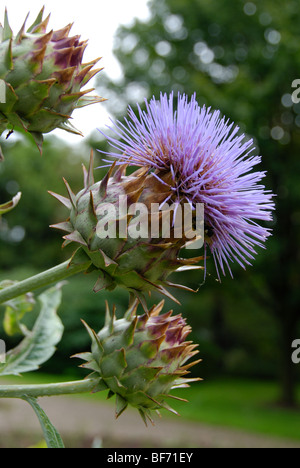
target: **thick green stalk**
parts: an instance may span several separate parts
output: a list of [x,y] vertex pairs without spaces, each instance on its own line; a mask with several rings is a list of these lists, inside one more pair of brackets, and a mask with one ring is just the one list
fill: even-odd
[[27,293],[46,286],[60,281],[85,270],[89,267],[90,263],[91,262],[87,262],[78,264],[71,264],[69,267],[70,260],[65,262],[52,268],[27,279],[21,281],[14,285],[1,290],[0,291],[0,304],[8,301],[23,294]]
[[36,398],[39,397],[72,394],[91,392],[98,383],[99,379],[90,378],[84,380],[65,382],[57,383],[25,385],[0,385],[0,398],[17,398],[32,397]]

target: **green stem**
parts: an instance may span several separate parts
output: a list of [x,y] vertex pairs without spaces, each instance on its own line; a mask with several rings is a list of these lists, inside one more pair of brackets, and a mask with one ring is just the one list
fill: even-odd
[[10,398],[39,397],[60,395],[73,394],[83,393],[92,391],[97,384],[100,379],[90,378],[82,380],[66,382],[45,384],[27,385],[0,385],[0,398]]
[[71,263],[69,267],[70,260],[65,262],[41,273],[29,278],[19,282],[14,285],[1,290],[0,291],[0,304],[8,301],[12,299],[21,295],[60,281],[66,278],[76,274],[87,269],[91,262],[82,263],[78,264],[72,264]]

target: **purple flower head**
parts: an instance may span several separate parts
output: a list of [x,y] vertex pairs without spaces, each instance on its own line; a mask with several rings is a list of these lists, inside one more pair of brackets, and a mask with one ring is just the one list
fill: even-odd
[[129,119],[125,119],[125,125],[118,121],[110,129],[116,137],[106,136],[110,144],[118,151],[106,153],[130,165],[150,167],[154,172],[165,171],[172,173],[172,190],[174,194],[174,200],[178,202],[187,201],[194,206],[198,203],[204,203],[205,239],[205,257],[208,246],[214,258],[218,274],[218,266],[224,275],[226,266],[231,274],[229,262],[237,262],[244,268],[254,257],[256,245],[262,247],[266,239],[270,234],[270,229],[260,226],[257,221],[268,221],[272,219],[271,212],[274,208],[273,195],[260,183],[266,172],[251,172],[254,166],[260,163],[262,157],[250,155],[254,151],[253,140],[245,141],[245,135],[238,135],[239,127],[220,117],[220,112],[199,106],[194,95],[190,99],[185,95],[178,95],[177,111],[173,107],[173,92],[169,96],[161,94],[159,102],[153,98],[149,103],[145,101],[147,109],[143,112],[138,105],[138,118],[130,107],[128,111]]

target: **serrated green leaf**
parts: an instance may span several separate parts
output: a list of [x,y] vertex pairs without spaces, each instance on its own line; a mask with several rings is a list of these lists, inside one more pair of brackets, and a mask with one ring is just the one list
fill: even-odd
[[28,372],[38,369],[40,365],[47,361],[54,353],[56,344],[60,341],[63,333],[63,326],[61,321],[57,314],[57,310],[61,301],[61,287],[57,286],[46,291],[38,298],[41,305],[41,310],[33,328],[21,342],[17,347],[9,351],[6,355],[6,362],[0,365],[0,375],[18,375],[23,372]]
[[30,404],[38,418],[43,431],[46,443],[48,448],[65,448],[61,436],[57,430],[50,421],[48,417],[42,408],[38,404],[36,399],[31,397],[24,397],[24,400]]
[[12,200],[8,202],[1,205],[0,206],[0,216],[12,210],[19,202],[21,197],[21,193],[19,192]]

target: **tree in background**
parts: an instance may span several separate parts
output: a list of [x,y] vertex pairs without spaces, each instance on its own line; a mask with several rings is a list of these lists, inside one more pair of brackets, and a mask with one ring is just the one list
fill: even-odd
[[[151,0],[150,4],[151,18],[147,23],[136,21],[132,26],[120,28],[116,36],[115,53],[123,68],[123,78],[99,93],[108,97],[112,113],[119,116],[124,115],[127,104],[134,104],[155,95],[158,99],[160,92],[180,91],[190,95],[196,92],[199,103],[218,109],[250,135],[255,137],[257,152],[263,155],[262,168],[268,171],[267,186],[276,193],[276,220],[273,225],[274,235],[268,243],[268,255],[260,255],[261,261],[244,273],[235,271],[235,276],[239,275],[239,285],[235,282],[226,282],[226,293],[212,280],[208,289],[215,297],[212,308],[215,339],[226,349],[230,340],[222,323],[230,304],[234,310],[234,321],[241,324],[246,336],[247,324],[239,318],[243,313],[242,304],[248,302],[256,310],[266,309],[277,325],[278,335],[277,351],[280,362],[281,394],[281,403],[290,406],[295,406],[295,366],[291,360],[291,343],[295,339],[300,316],[299,310],[300,282],[299,264],[300,252],[299,244],[300,204],[299,172],[300,162],[298,154],[300,146],[300,104],[294,104],[291,97],[293,80],[300,78],[299,24],[300,14],[297,1],[289,0],[283,5],[277,1],[263,0],[256,2],[238,0],[234,2],[195,0]],[[263,341],[268,334],[266,329],[257,331]],[[234,305],[234,296],[241,296],[241,300]],[[278,359],[274,354],[273,361]]]
[[[18,190],[22,190],[22,196],[18,210],[14,210],[5,217],[1,218],[0,225],[0,241],[6,248],[2,249],[0,263],[2,270],[7,270],[24,265],[30,265],[33,269],[50,268],[55,261],[59,262],[65,258],[66,254],[61,248],[61,242],[53,230],[49,229],[49,225],[56,221],[61,215],[62,210],[56,206],[55,200],[49,195],[48,190],[56,191],[63,190],[64,185],[61,173],[67,172],[75,187],[80,187],[82,183],[82,175],[78,169],[81,163],[87,161],[89,156],[89,149],[79,147],[75,149],[55,138],[51,137],[45,140],[43,157],[38,154],[30,138],[25,139],[24,136],[13,143],[6,143],[2,145],[7,155],[5,162],[0,167],[1,180],[0,195],[1,199],[8,199],[16,194]],[[39,255],[36,255],[37,245],[39,246]],[[30,180],[30,184],[26,183]]]

